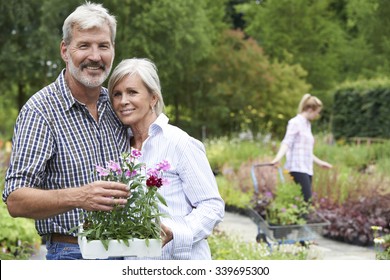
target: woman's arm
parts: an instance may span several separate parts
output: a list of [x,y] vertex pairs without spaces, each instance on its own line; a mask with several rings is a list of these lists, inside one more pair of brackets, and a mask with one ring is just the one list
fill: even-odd
[[278,164],[282,158],[283,158],[286,153],[288,149],[288,146],[286,144],[282,143],[281,144],[281,145],[277,154],[273,160],[272,159],[271,164]]
[[329,169],[333,167],[331,164],[320,159],[314,155],[313,154],[314,159],[314,163],[315,163],[321,167],[327,169]]

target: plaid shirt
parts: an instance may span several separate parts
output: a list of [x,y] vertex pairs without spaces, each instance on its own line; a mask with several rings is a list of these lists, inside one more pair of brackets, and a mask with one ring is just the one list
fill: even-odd
[[311,125],[310,121],[303,117],[302,115],[298,114],[297,116],[291,119],[288,123],[287,130],[284,138],[282,142],[288,146],[288,150],[286,156],[286,161],[285,168],[291,172],[299,172],[308,174],[313,176],[313,164],[314,158],[313,154],[314,144],[314,138],[311,131]]
[[[121,152],[128,149],[128,144],[126,131],[114,114],[108,99],[107,90],[103,87],[97,105],[99,118],[97,123],[89,113],[85,105],[77,101],[72,95],[64,80],[64,69],[55,82],[42,89],[31,97],[21,110],[15,125],[11,158],[5,179],[5,188],[3,194],[3,199],[5,203],[10,193],[21,187],[29,187],[50,190],[77,187],[90,183],[98,179],[94,172],[95,165],[104,166],[108,160],[117,160]],[[64,234],[79,223],[81,208],[70,211],[48,219],[36,221],[37,232],[41,235],[57,232]]]

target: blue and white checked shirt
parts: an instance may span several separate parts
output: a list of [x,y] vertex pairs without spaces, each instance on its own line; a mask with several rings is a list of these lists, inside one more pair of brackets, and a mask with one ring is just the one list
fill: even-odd
[[[128,138],[125,129],[115,115],[111,107],[106,89],[102,89],[98,103],[98,122],[90,115],[85,105],[75,100],[65,82],[63,70],[55,82],[44,88],[31,97],[21,110],[15,125],[10,165],[5,178],[5,187],[2,198],[5,202],[10,193],[21,187],[29,187],[50,190],[77,187],[98,180],[93,171],[96,165],[104,166],[108,160],[119,160],[120,153],[129,149]],[[81,209],[76,209],[48,219],[36,221],[37,232],[41,235],[57,232],[64,234],[79,223]]]
[[216,181],[207,158],[204,145],[177,127],[168,124],[168,119],[164,114],[160,114],[156,121],[149,127],[149,136],[142,146],[142,156],[139,161],[144,162],[151,167],[165,159],[172,165],[170,171],[164,173],[164,178],[169,179],[169,185],[163,186],[158,190],[166,199],[168,207],[160,205],[160,211],[168,214],[171,218],[163,218],[162,222],[172,229],[174,237],[172,241],[165,245],[160,259],[210,259],[211,255],[208,243],[206,239],[212,232],[215,226],[222,221],[224,214],[224,202],[219,193]]
[[299,114],[290,120],[289,120],[286,133],[282,143],[286,144],[288,148],[286,155],[286,161],[285,168],[291,172],[298,172],[313,175],[313,165],[314,157],[313,153],[314,145],[314,138],[312,134],[310,121],[301,115]]

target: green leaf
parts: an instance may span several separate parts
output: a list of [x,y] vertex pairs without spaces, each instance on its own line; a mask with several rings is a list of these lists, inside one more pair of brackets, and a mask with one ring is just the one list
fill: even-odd
[[165,206],[167,206],[166,200],[165,199],[160,193],[156,192],[156,195],[159,201]]

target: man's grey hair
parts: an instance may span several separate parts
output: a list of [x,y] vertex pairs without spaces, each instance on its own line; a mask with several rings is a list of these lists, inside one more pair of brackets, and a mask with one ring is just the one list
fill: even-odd
[[108,10],[100,4],[91,3],[87,1],[86,3],[78,7],[65,19],[62,30],[63,32],[63,40],[67,46],[69,45],[72,39],[73,27],[77,26],[81,30],[85,30],[90,29],[96,27],[103,27],[106,23],[109,27],[111,32],[111,43],[115,44],[116,30],[117,23],[114,15],[109,14]]

